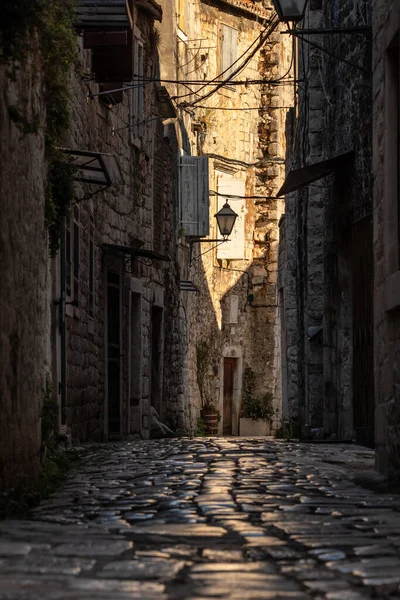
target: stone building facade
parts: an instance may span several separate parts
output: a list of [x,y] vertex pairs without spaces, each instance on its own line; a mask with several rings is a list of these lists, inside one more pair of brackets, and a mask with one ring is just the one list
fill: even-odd
[[[176,397],[179,382],[169,381],[167,373],[182,372],[179,329],[179,280],[177,268],[177,227],[175,210],[176,165],[177,151],[164,126],[166,106],[158,101],[158,85],[152,82],[158,72],[157,38],[154,23],[162,20],[162,9],[157,3],[148,0],[133,4],[123,42],[115,30],[83,24],[80,30],[79,70],[72,74],[71,89],[73,119],[69,138],[66,143],[74,164],[86,165],[77,175],[76,200],[67,219],[61,252],[54,262],[52,347],[53,351],[53,379],[58,382],[58,400],[61,407],[60,426],[76,441],[113,439],[134,434],[146,438],[150,437],[152,407],[163,420],[171,403],[166,396]],[[98,154],[114,178],[110,185],[96,186],[82,180]],[[175,424],[179,421],[170,415]]]
[[49,266],[47,237],[45,229],[45,190],[46,170],[43,128],[36,133],[23,133],[22,122],[31,123],[44,118],[45,112],[42,76],[37,67],[38,53],[33,49],[18,65],[13,64],[14,76],[10,76],[11,65],[0,63],[0,84],[2,91],[0,103],[0,156],[1,164],[0,187],[0,366],[0,403],[2,416],[0,420],[0,488],[15,485],[29,485],[37,477],[40,467],[41,427],[40,417],[47,372],[49,368]]
[[[279,288],[282,340],[283,403],[285,418],[301,425],[303,436],[357,441],[372,444],[374,435],[372,296],[372,176],[371,110],[372,104],[370,67],[371,45],[368,29],[371,7],[369,2],[314,2],[310,1],[296,39],[297,104],[287,121],[287,171],[285,183],[280,192],[285,195],[285,214],[280,223],[281,234]],[[364,27],[359,33],[301,34],[301,29],[333,29],[346,27]]]
[[[163,2],[164,18],[161,28],[161,56],[175,55],[177,61],[161,61],[161,77],[183,84],[166,84],[177,107],[180,125],[178,134],[183,174],[186,157],[208,158],[209,184],[209,209],[206,228],[195,230],[181,205],[180,222],[180,263],[182,279],[190,280],[200,292],[182,294],[182,311],[186,315],[185,332],[187,347],[183,386],[189,429],[196,430],[202,404],[207,400],[219,409],[220,414],[219,433],[238,434],[243,375],[250,368],[256,379],[255,394],[269,393],[276,409],[280,411],[280,342],[276,292],[278,225],[283,205],[275,196],[284,178],[285,132],[285,109],[292,101],[291,86],[263,84],[259,82],[290,77],[290,42],[281,36],[269,2],[246,2],[185,0],[177,3]],[[221,237],[214,216],[226,200],[239,216],[229,243],[196,241],[207,236],[213,241]],[[201,399],[198,377],[200,352],[206,353],[207,369],[204,394]],[[233,83],[220,83],[236,70]],[[218,90],[211,85],[206,82],[219,82]]]
[[398,159],[399,153],[399,106],[400,56],[399,52],[400,10],[399,3],[394,1],[374,0],[373,5],[373,86],[374,107],[373,118],[373,131],[374,220],[374,364],[376,407],[376,465],[379,471],[393,479],[400,479],[400,409],[399,388],[400,324],[399,316],[400,296],[399,261],[399,204]]

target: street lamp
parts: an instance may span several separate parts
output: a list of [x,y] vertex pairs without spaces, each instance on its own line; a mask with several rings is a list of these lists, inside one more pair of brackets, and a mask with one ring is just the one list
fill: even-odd
[[[280,21],[285,23],[301,21],[304,17],[306,7],[308,0],[272,0],[273,5],[279,17]],[[334,34],[358,34],[365,35],[368,40],[371,36],[371,26],[363,25],[365,26],[340,27],[319,29],[289,29],[280,33],[285,34],[291,34],[299,37],[305,35]],[[304,38],[304,41],[321,50],[327,52],[324,48]],[[339,61],[341,57],[336,56]]]
[[280,21],[287,23],[300,21],[303,19],[307,2],[309,0],[272,0],[274,7],[278,14]]
[[215,214],[215,216],[219,230],[225,240],[231,233],[233,229],[235,223],[238,216],[232,209],[227,201],[222,208]]
[[218,242],[217,246],[218,245],[225,242],[229,241],[228,238],[232,231],[235,223],[238,216],[232,209],[227,201],[220,210],[214,215],[217,221],[218,228],[223,239],[200,238],[189,240],[190,250],[190,264],[192,260],[192,250],[193,244],[197,243],[210,242]]

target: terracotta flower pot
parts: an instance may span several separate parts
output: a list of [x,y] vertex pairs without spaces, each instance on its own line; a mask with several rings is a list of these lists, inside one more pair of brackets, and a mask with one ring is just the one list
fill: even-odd
[[214,409],[201,409],[200,413],[205,425],[206,433],[210,435],[218,435],[218,411]]

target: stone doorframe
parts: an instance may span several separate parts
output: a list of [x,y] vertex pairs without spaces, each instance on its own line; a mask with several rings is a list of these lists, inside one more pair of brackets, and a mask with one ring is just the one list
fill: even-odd
[[231,358],[236,359],[236,365],[234,377],[234,381],[232,405],[232,435],[239,435],[239,425],[240,407],[242,392],[243,370],[243,349],[239,346],[231,345],[233,346],[226,346],[223,351],[220,363],[219,409],[221,416],[218,427],[218,434],[222,436],[223,430],[223,409],[224,387],[224,358]]

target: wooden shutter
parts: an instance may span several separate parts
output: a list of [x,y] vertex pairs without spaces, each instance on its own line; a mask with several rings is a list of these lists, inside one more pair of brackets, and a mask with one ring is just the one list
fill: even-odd
[[179,182],[180,204],[180,214],[181,226],[186,236],[207,236],[209,233],[209,188],[208,157],[203,157],[183,156],[180,160],[180,177]]
[[132,34],[132,30],[127,30],[127,44],[120,46],[99,46],[93,47],[92,62],[92,69],[96,77],[96,82],[112,82],[131,81],[133,71]]
[[134,38],[133,57],[133,85],[135,86],[132,90],[132,115],[133,123],[132,133],[133,137],[140,137],[143,135],[144,105],[144,98],[143,75],[144,70],[143,51],[143,42],[136,37]]
[[221,73],[223,73],[222,78],[224,79],[230,75],[236,68],[236,64],[233,65],[237,58],[237,54],[238,34],[237,30],[225,25],[221,25]]
[[181,30],[181,31],[185,32],[185,16],[186,0],[179,0],[178,5],[178,26]]
[[[228,201],[232,209],[238,214],[233,231],[229,237],[229,241],[217,247],[217,259],[228,259],[239,260],[245,258],[245,214],[246,210],[245,197],[245,180],[237,179],[220,178],[218,181],[218,193],[221,194],[218,198],[218,210]],[[232,196],[237,195],[238,198],[223,197],[223,193]]]
[[132,27],[132,16],[130,3],[126,0],[96,0],[96,3],[92,0],[77,0],[76,4],[75,27],[79,29],[92,29],[99,30],[104,28],[109,29],[117,28]]

